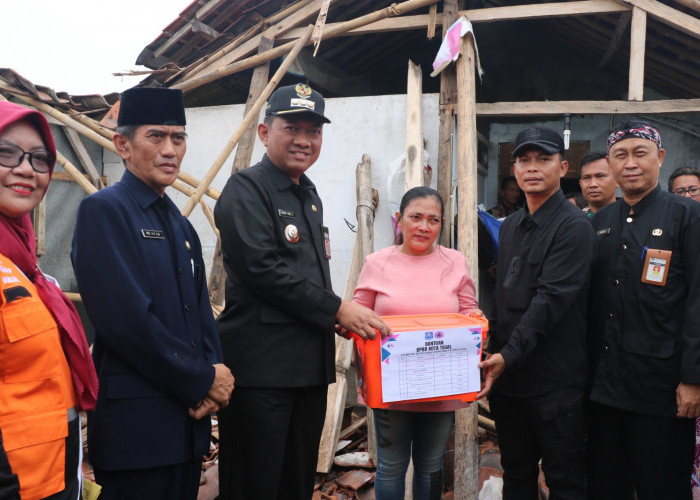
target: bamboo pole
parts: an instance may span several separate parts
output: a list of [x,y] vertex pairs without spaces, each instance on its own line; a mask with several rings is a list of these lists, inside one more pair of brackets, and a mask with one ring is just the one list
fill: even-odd
[[[267,61],[275,59],[288,53],[298,42],[289,42],[264,53],[256,55],[210,72],[184,82],[177,83],[171,88],[180,88],[184,92],[188,92],[203,85],[246,69],[254,67]],[[409,0],[402,3],[393,5],[350,21],[346,21],[325,29],[322,35],[322,40],[335,37],[347,32],[388,17],[393,17],[437,2],[439,0]]]
[[187,218],[210,185],[228,157],[236,146],[238,142],[252,122],[258,118],[261,108],[302,49],[310,38],[313,26],[309,25],[302,36],[296,43],[294,48],[283,62],[251,109],[246,115],[243,120],[214,163],[200,183],[194,194],[188,201],[182,212]]
[[[477,227],[476,211],[477,199],[477,153],[475,85],[475,56],[474,41],[469,33],[460,42],[460,55],[456,67],[458,98],[457,106],[458,176],[458,250],[465,255],[478,294]],[[478,445],[476,437],[478,429],[477,418],[478,405],[474,403],[467,408],[457,411],[455,425],[455,485],[454,496],[455,500],[470,500],[478,497]]]
[[[439,135],[437,169],[437,189],[443,199],[444,205],[444,221],[439,244],[450,247],[450,238],[454,221],[452,207],[450,200],[452,193],[453,134],[454,130],[454,120],[452,108],[456,101],[457,89],[455,66],[451,64],[440,73],[440,84]],[[443,9],[442,32],[444,38],[448,28],[458,19],[458,9],[457,0],[444,0]]]
[[98,190],[70,161],[57,150],[57,159],[56,163],[84,190],[89,194],[97,192]]
[[[337,443],[341,428],[347,392],[347,382],[346,373],[350,368],[353,352],[353,342],[336,335],[336,382],[330,385],[328,390],[326,415],[319,450],[317,472],[326,473],[330,471]],[[374,213],[376,205],[371,184],[371,161],[369,155],[364,154],[356,169],[357,230],[349,273],[344,295],[344,300],[352,300],[359,276],[366,256],[373,251],[373,236]],[[368,408],[368,417],[372,410]]]

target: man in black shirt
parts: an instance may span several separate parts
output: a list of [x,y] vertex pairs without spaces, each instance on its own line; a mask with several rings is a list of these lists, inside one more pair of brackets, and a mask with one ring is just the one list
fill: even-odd
[[658,130],[646,122],[627,121],[614,129],[608,139],[608,159],[623,196],[621,200],[600,210],[592,221],[598,239],[591,277],[590,331],[592,371],[589,435],[589,490],[591,499],[632,500],[657,499],[689,500],[692,496],[690,480],[695,444],[695,418],[700,415],[700,268],[697,261],[700,244],[700,205],[690,199],[661,191],[658,184],[660,168],[665,156]]
[[563,159],[564,147],[562,136],[549,128],[532,127],[518,134],[513,154],[515,176],[526,197],[526,208],[506,218],[501,228],[495,293],[496,305],[488,351],[493,354],[480,365],[485,369],[485,382],[480,397],[492,391],[489,397],[491,411],[496,423],[504,471],[504,499],[537,499],[539,459],[553,499],[585,499],[584,421],[583,408],[586,368],[586,341],[585,310],[594,240],[592,228],[582,211],[567,201],[560,189],[560,178],[566,174],[568,163]]

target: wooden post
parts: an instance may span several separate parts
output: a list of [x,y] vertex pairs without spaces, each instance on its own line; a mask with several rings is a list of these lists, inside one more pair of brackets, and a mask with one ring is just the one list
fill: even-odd
[[188,217],[197,203],[211,183],[251,123],[258,118],[259,113],[263,105],[276,87],[278,83],[285,74],[301,50],[307,44],[314,26],[309,25],[302,36],[296,43],[293,49],[286,58],[245,117],[217,158],[214,164],[209,170],[202,180],[194,195],[190,198],[182,212],[185,217]]
[[[336,336],[336,382],[328,387],[327,409],[326,417],[320,443],[317,472],[322,473],[328,473],[331,467],[341,427],[347,392],[347,385],[346,372],[350,368],[353,352],[353,344],[351,340]],[[357,196],[357,231],[349,273],[344,296],[344,300],[352,300],[359,276],[366,256],[373,251],[373,234],[374,212],[376,208],[371,185],[371,163],[369,155],[364,154],[356,170]]]
[[64,132],[75,153],[88,176],[97,189],[101,189],[105,187],[102,182],[100,175],[77,132],[69,127],[65,127]]
[[[223,263],[223,256],[221,248],[221,241],[218,236],[208,282],[209,286],[209,297],[212,304],[223,306],[225,297],[225,289],[226,275]],[[252,158],[253,148],[255,144],[257,125],[256,121],[252,121],[250,125],[243,135],[237,147],[232,166],[232,174],[249,166]],[[251,80],[248,97],[245,108],[244,115],[248,113],[259,97],[268,81],[269,71],[269,61],[255,68]],[[258,51],[258,53],[271,49],[274,43],[273,39],[262,36]]]
[[[457,98],[457,87],[455,66],[451,64],[440,73],[440,112],[439,137],[437,167],[437,189],[444,202],[444,216],[445,220],[439,243],[444,246],[449,247],[453,223],[453,214],[451,209],[452,181],[452,167],[454,120],[452,111]],[[458,19],[458,9],[457,0],[444,0],[443,7],[442,33],[444,38],[448,28]]]
[[[475,52],[473,37],[468,33],[461,41],[460,55],[456,66],[458,96],[457,109],[458,177],[458,248],[466,257],[478,293],[477,226],[477,153],[475,79]],[[477,404],[473,403],[469,407],[456,412],[455,433],[455,485],[454,496],[455,500],[470,500],[478,497],[478,481]]]
[[632,14],[631,30],[629,80],[628,100],[633,101],[643,101],[645,50],[646,33],[647,15],[645,11],[637,7],[633,7]]
[[408,65],[407,92],[406,148],[405,155],[405,189],[423,185],[423,168],[422,161],[423,143],[422,120],[421,106],[422,104],[422,72],[420,66],[409,60]]

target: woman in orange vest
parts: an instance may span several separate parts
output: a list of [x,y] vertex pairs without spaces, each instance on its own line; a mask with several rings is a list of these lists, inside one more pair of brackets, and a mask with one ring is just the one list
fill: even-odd
[[[77,500],[81,494],[81,452],[79,411],[93,409],[97,391],[97,379],[80,319],[74,307],[51,277],[44,275],[37,266],[35,235],[29,214],[43,198],[51,178],[56,156],[55,144],[47,121],[40,113],[3,100],[0,104],[0,427],[3,449],[0,458],[0,497],[27,500],[48,498]],[[10,471],[2,465],[6,455]]]

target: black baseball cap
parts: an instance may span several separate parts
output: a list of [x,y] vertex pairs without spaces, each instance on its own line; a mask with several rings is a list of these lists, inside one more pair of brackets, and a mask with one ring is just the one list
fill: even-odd
[[186,121],[183,94],[180,89],[175,89],[156,87],[133,87],[121,93],[121,100],[118,117],[118,126],[141,125],[186,125]]
[[290,114],[305,113],[314,115],[321,119],[324,123],[330,123],[330,120],[324,116],[325,104],[323,96],[318,92],[312,89],[306,84],[299,83],[299,84],[281,87],[276,90],[270,97],[266,108],[265,115],[285,116]]
[[522,131],[517,135],[513,152],[511,157],[516,158],[519,153],[525,150],[539,149],[551,154],[559,153],[564,155],[564,141],[560,134],[553,130],[545,127],[531,127]]

